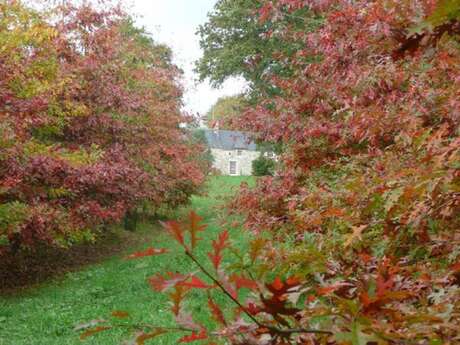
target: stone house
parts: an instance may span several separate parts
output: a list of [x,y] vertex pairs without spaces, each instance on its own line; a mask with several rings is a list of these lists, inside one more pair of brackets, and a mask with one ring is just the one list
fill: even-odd
[[257,150],[257,146],[254,141],[252,141],[248,135],[243,132],[224,130],[216,130],[210,129],[205,131],[205,136],[211,151],[213,158],[213,167],[224,175],[239,176],[243,176],[252,175],[252,162],[260,156],[260,151]]

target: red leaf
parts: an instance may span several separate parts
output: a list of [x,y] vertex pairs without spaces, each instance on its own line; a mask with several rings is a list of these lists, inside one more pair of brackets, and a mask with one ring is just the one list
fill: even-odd
[[146,340],[149,340],[154,338],[162,334],[166,333],[166,331],[164,330],[159,329],[149,333],[143,333],[139,335],[135,338],[136,344],[137,345],[144,345]]
[[113,327],[107,326],[99,326],[94,328],[93,328],[86,331],[80,335],[80,339],[83,340],[97,333],[107,330],[111,329]]
[[223,325],[226,326],[226,322],[222,311],[220,307],[213,301],[211,297],[208,297],[208,305],[212,314],[213,318],[218,322]]
[[289,285],[289,289],[297,286],[301,283],[299,279],[295,277],[288,277],[285,283],[288,287]]
[[460,272],[460,261],[456,263],[451,265],[450,267],[450,271],[451,270],[455,272]]
[[271,283],[271,287],[275,290],[279,290],[278,291],[282,289],[284,286],[283,282],[282,282],[280,277],[276,277],[272,284]]
[[246,308],[247,311],[252,315],[257,315],[260,311],[261,313],[261,308],[258,307],[255,303],[249,302]]
[[184,281],[180,283],[180,286],[188,287],[193,288],[204,289],[208,289],[213,287],[212,285],[208,285],[202,281],[202,280],[195,276],[192,276],[190,281]]
[[180,305],[185,296],[185,295],[189,289],[177,283],[174,287],[174,291],[172,291],[169,295],[173,303],[171,309],[174,314],[174,315],[178,316],[180,312]]
[[132,254],[127,256],[126,259],[133,259],[150,256],[159,255],[167,252],[169,251],[165,248],[161,248],[157,249],[151,247],[144,251],[142,251],[136,252]]
[[208,255],[212,262],[215,269],[218,270],[222,260],[222,252],[228,245],[227,241],[229,237],[228,231],[226,230],[219,234],[217,241],[215,240],[212,241],[213,252],[208,253]]
[[361,252],[359,253],[358,254],[358,255],[364,264],[367,264],[371,262],[373,258],[372,256],[365,252]]
[[129,317],[129,313],[124,311],[112,311],[111,315],[116,318],[122,319],[125,318]]
[[151,286],[154,290],[159,292],[163,292],[168,289],[173,287],[177,284],[186,280],[189,277],[183,275],[170,272],[167,273],[167,274],[169,278],[168,279],[160,274],[158,274],[148,279]]
[[365,291],[363,291],[360,295],[359,297],[362,304],[367,308],[372,302],[372,301],[369,296],[367,292]]
[[205,329],[203,329],[199,332],[201,333],[192,332],[192,334],[191,335],[182,337],[178,342],[180,343],[184,343],[193,342],[199,340],[207,339],[208,337],[207,333]]
[[389,276],[388,279],[385,279],[380,273],[377,277],[377,281],[376,286],[377,291],[376,292],[377,296],[384,296],[387,291],[391,290],[391,289],[393,286],[394,285],[393,276]]
[[329,294],[335,291],[338,288],[335,286],[323,286],[325,287],[320,287],[316,289],[317,294],[320,296],[324,296]]
[[246,288],[253,290],[257,290],[258,286],[256,282],[254,280],[235,274],[234,274],[230,277],[230,281],[234,282],[237,289]]
[[314,302],[316,299],[317,298],[313,295],[308,295],[307,300],[309,302]]
[[397,268],[395,267],[391,267],[388,259],[383,259],[378,268],[378,272],[376,285],[376,289],[377,289],[376,293],[378,297],[384,296],[387,291],[391,290],[394,285],[394,275],[393,271]]
[[193,211],[191,211],[189,215],[190,226],[191,244],[192,250],[194,249],[197,243],[197,241],[201,238],[198,238],[198,232],[204,231],[206,229],[206,225],[200,225],[200,222],[204,219],[198,215]]
[[273,9],[273,6],[271,2],[267,2],[264,6],[260,8],[259,13],[259,21],[262,23],[264,23],[270,16]]
[[183,246],[186,248],[184,240],[183,232],[181,227],[180,224],[174,221],[170,221],[166,222],[161,222],[161,225],[169,232],[171,236]]
[[409,291],[405,291],[401,290],[397,291],[393,290],[394,286],[394,274],[399,268],[395,266],[391,266],[389,259],[385,259],[379,264],[378,273],[376,280],[376,291],[375,296],[371,296],[365,291],[362,292],[359,297],[361,302],[365,308],[364,312],[375,312],[380,310],[385,304],[395,301],[401,301],[411,297],[413,293]]
[[337,290],[347,286],[352,286],[352,284],[344,282],[337,282],[337,283],[327,286],[322,286],[316,289],[316,291],[319,296],[324,296],[336,291]]
[[[292,289],[297,286],[299,286],[299,281],[295,278],[290,278],[284,283],[279,276],[272,283],[266,285],[267,289],[273,294],[270,298],[261,297],[264,307],[260,310],[266,312],[276,317],[279,315],[292,315],[296,314],[299,310],[295,308],[292,308],[287,305],[287,298],[286,294]],[[280,322],[282,322],[281,319],[276,319]]]

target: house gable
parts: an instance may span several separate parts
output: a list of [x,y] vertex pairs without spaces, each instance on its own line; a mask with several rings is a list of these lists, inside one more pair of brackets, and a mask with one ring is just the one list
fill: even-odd
[[250,136],[244,132],[223,130],[205,130],[205,136],[213,157],[213,168],[214,168],[224,175],[252,175],[252,162],[260,156],[260,152],[257,150],[257,146]]

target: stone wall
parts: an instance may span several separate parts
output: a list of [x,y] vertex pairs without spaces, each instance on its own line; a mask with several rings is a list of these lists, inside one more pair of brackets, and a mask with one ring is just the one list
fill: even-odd
[[214,158],[213,167],[218,170],[224,175],[230,175],[230,161],[236,161],[236,175],[240,175],[247,176],[252,175],[252,161],[259,157],[260,152],[256,151],[242,150],[228,150],[216,149],[212,148],[211,152]]

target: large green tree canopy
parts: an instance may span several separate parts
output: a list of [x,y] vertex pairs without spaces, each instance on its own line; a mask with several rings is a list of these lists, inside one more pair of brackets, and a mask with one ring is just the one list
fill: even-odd
[[287,57],[293,56],[301,47],[301,42],[294,40],[286,40],[281,36],[273,33],[284,31],[290,27],[300,30],[316,27],[318,21],[311,16],[307,16],[308,10],[303,8],[276,20],[261,21],[259,15],[263,2],[259,0],[219,0],[214,9],[209,15],[208,22],[199,27],[200,45],[204,52],[203,57],[197,62],[196,69],[201,80],[208,78],[214,86],[220,86],[228,77],[237,76],[242,77],[247,80],[254,95],[269,95],[278,93],[279,89],[269,80],[274,76],[289,76],[293,72],[288,59],[278,59],[280,52]]

